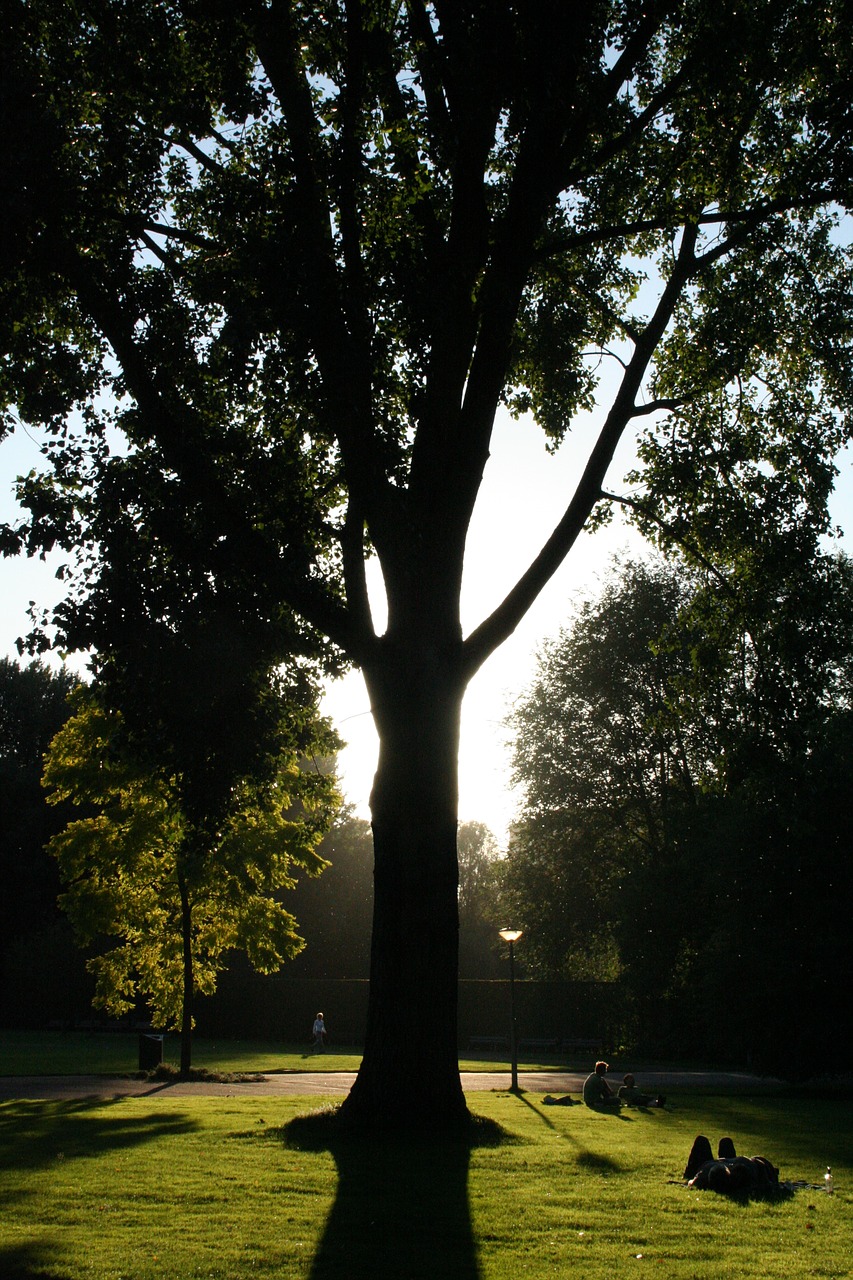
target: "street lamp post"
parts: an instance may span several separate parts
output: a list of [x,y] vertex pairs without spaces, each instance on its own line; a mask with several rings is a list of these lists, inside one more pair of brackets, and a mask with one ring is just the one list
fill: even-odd
[[511,1035],[510,1039],[511,1057],[511,1088],[512,1092],[518,1092],[517,1039],[514,987],[514,945],[522,936],[522,930],[503,929],[498,931],[500,937],[509,944],[510,978]]

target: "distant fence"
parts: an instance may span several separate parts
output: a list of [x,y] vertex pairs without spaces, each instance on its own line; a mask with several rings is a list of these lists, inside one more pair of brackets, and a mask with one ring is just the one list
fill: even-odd
[[[259,1038],[307,1044],[316,1011],[324,1011],[329,1029],[329,1044],[361,1045],[365,1034],[369,983],[364,979],[295,979],[286,973],[266,976],[256,975],[243,960],[220,976],[217,994],[196,1001],[197,1034],[204,1037]],[[12,947],[3,958],[0,975],[0,1027],[40,1028],[56,1022],[83,1022],[92,1020],[93,982],[68,930],[62,925],[31,939],[28,946]],[[619,984],[584,982],[541,982],[521,980],[515,982],[515,1001],[519,1039],[600,1040],[603,1048],[610,1048],[624,1038],[626,1024],[624,994]],[[510,1029],[510,992],[508,980],[462,980],[459,984],[458,1045],[463,1052],[474,1037],[508,1037]]]
[[[281,975],[261,977],[250,972],[230,972],[222,977],[217,994],[198,1003],[197,1020],[199,1035],[261,1037],[297,1042],[308,1039],[315,1012],[323,1010],[329,1029],[329,1043],[360,1045],[363,1041],[369,985],[366,980],[294,979]],[[514,990],[519,1038],[600,1040],[603,1048],[619,1040],[623,1023],[623,996],[618,984],[517,981]],[[462,980],[459,984],[458,1041],[463,1051],[471,1038],[510,1034],[510,984],[504,980]]]

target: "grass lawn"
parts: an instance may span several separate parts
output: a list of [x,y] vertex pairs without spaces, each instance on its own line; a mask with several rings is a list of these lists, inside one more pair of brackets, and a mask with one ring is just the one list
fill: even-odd
[[[140,1099],[0,1103],[0,1276],[85,1280],[282,1277],[288,1280],[376,1280],[386,1275],[404,1280],[509,1280],[518,1276],[613,1280],[646,1274],[690,1280],[726,1277],[848,1277],[853,1256],[851,1102],[823,1099],[680,1096],[674,1110],[601,1115],[581,1107],[546,1107],[536,1094],[479,1093],[468,1095],[472,1111],[500,1125],[507,1139],[496,1145],[439,1144],[420,1139],[337,1144],[333,1151],[301,1149],[285,1126],[319,1105],[315,1098],[177,1098],[165,1092]],[[732,1136],[742,1153],[767,1154],[788,1178],[819,1182],[828,1162],[836,1177],[836,1195],[806,1189],[783,1201],[738,1203],[684,1188],[679,1179],[695,1133]]]
[[[136,1072],[138,1067],[138,1036],[132,1033],[42,1032],[3,1030],[0,1034],[0,1076],[88,1074],[122,1075]],[[259,1073],[306,1071],[356,1071],[360,1065],[361,1050],[331,1046],[327,1052],[317,1056],[308,1046],[285,1045],[280,1042],[223,1040],[215,1042],[198,1038],[193,1044],[193,1066],[213,1071]],[[509,1070],[508,1062],[490,1058],[460,1060],[461,1070]],[[180,1056],[179,1037],[171,1033],[164,1040],[164,1060],[177,1066]],[[539,1060],[525,1060],[518,1063],[521,1070],[534,1070],[544,1065]],[[554,1069],[555,1062],[544,1063],[546,1069]]]
[[[45,1032],[11,1031],[0,1031],[0,1075],[130,1074],[138,1070],[138,1035],[131,1033]],[[198,1038],[193,1042],[193,1066],[221,1072],[260,1072],[357,1070],[361,1059],[360,1050],[331,1051],[318,1056],[306,1046],[288,1046],[280,1042],[223,1040],[215,1042]],[[177,1066],[180,1058],[179,1036],[169,1033],[164,1039],[164,1060]]]

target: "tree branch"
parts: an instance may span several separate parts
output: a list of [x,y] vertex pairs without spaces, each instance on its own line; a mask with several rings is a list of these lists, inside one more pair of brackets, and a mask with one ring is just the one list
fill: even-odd
[[296,184],[295,220],[300,246],[301,279],[299,289],[309,321],[312,342],[326,391],[328,413],[340,446],[350,489],[365,512],[382,503],[388,486],[384,470],[377,456],[370,386],[370,365],[348,328],[336,260],[327,195],[322,179],[319,155],[321,146],[310,86],[302,66],[290,0],[272,0],[271,7],[257,6],[255,10],[257,51],[286,119]]
[[179,261],[162,249],[150,235],[142,231],[139,238],[145,246],[169,271],[176,278],[186,275],[181,268]]
[[649,416],[654,413],[661,411],[672,411],[681,407],[690,401],[686,399],[677,399],[673,398],[667,399],[662,398],[651,401],[641,406],[636,406],[634,412],[633,417]]
[[427,108],[428,119],[434,130],[434,137],[446,163],[451,147],[451,121],[440,68],[443,55],[438,45],[423,0],[406,0],[412,32],[419,45],[417,56],[417,61]]
[[174,135],[174,141],[204,169],[218,177],[222,177],[227,170],[210,156],[190,138],[180,135]]
[[179,476],[188,496],[209,511],[217,511],[219,526],[225,540],[219,549],[237,574],[257,575],[259,569],[277,598],[301,615],[309,625],[325,633],[347,654],[358,650],[361,643],[343,606],[305,573],[288,572],[279,548],[249,521],[241,498],[235,500],[217,470],[209,438],[199,424],[196,412],[182,400],[179,416],[162,391],[164,385],[172,388],[171,378],[149,368],[134,334],[135,318],[122,302],[119,288],[95,275],[90,260],[76,254],[67,258],[65,268],[80,301],[115,353],[129,390],[145,422],[146,430],[162,451],[166,465]]
[[485,660],[514,630],[538,595],[560,566],[582,530],[592,510],[601,499],[603,482],[614,453],[628,423],[635,415],[637,394],[650,361],[666,329],[682,291],[696,269],[695,247],[699,229],[693,224],[685,228],[677,259],[654,313],[643,332],[569,506],[540,552],[501,604],[463,643],[463,668],[469,679]]
[[[671,215],[593,228],[570,235],[543,241],[537,252],[537,258],[547,258],[591,245],[607,243],[654,231],[674,231],[683,221],[683,211],[673,210]],[[814,194],[806,199],[789,196],[781,196],[750,209],[730,210],[703,213],[692,219],[699,227],[747,224],[749,228],[758,225],[769,217],[796,209],[820,208],[833,198],[832,193]]]
[[151,221],[146,221],[141,224],[142,231],[146,231],[182,242],[195,247],[208,249],[212,251],[220,251],[221,247],[208,238],[182,228]]
[[614,502],[635,512],[656,525],[664,533],[671,543],[680,547],[696,560],[732,595],[736,594],[728,579],[696,546],[674,532],[670,525],[651,508],[641,501],[630,497],[613,494],[602,490],[601,495],[602,500]]

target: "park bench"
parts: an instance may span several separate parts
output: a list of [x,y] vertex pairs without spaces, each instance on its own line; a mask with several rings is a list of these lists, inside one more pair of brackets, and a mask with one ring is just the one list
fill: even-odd
[[469,1049],[482,1049],[489,1048],[493,1050],[505,1049],[509,1047],[509,1038],[505,1036],[494,1035],[492,1036],[472,1036],[469,1040]]

